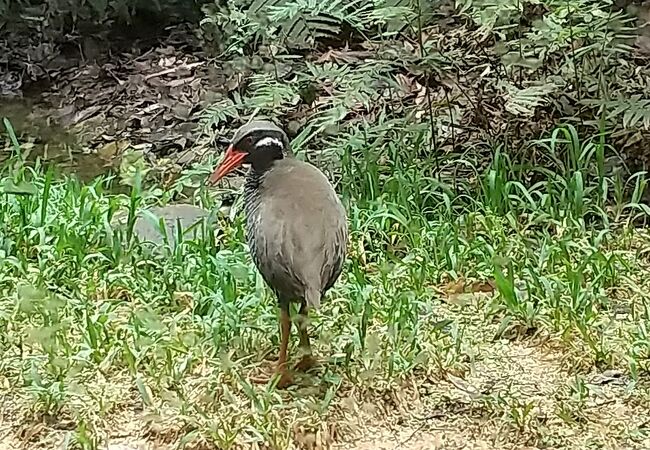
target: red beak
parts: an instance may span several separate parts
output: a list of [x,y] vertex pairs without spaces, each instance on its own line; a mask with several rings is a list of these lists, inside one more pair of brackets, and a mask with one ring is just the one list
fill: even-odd
[[209,181],[213,184],[217,183],[222,178],[234,170],[242,164],[244,159],[248,153],[242,151],[236,150],[232,144],[230,144],[226,152],[223,160],[210,177]]

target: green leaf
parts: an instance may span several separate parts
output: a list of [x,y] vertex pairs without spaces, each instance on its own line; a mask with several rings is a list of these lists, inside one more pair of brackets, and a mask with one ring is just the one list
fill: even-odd
[[153,402],[149,388],[148,388],[140,377],[136,377],[136,385],[139,392],[142,398],[142,399],[146,406],[153,406]]
[[22,195],[33,195],[37,194],[38,190],[34,184],[24,181],[20,181],[17,185],[13,180],[9,179],[5,179],[0,191],[7,194]]

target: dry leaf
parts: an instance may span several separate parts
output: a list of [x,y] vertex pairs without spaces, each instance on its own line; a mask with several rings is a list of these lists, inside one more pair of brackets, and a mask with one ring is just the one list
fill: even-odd
[[455,387],[464,392],[468,394],[473,398],[479,397],[482,393],[478,389],[466,381],[449,373],[448,372],[447,378]]
[[454,281],[451,281],[445,285],[444,284],[440,289],[448,295],[453,294],[459,294],[465,292],[465,281],[462,277]]
[[120,140],[118,141],[110,142],[101,147],[97,152],[98,157],[105,161],[111,161],[118,156],[122,154],[122,152],[128,148],[129,142],[125,140]]
[[496,287],[494,280],[489,280],[485,281],[476,281],[472,283],[470,288],[471,292],[476,293],[480,292],[483,293],[492,293],[495,291]]

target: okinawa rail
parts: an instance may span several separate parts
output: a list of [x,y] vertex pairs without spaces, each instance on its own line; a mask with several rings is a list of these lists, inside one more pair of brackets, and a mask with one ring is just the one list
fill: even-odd
[[307,328],[308,310],[319,308],[323,297],[340,276],[346,255],[348,232],[345,210],[332,185],[324,174],[313,165],[296,159],[291,152],[287,134],[272,122],[259,120],[248,123],[236,131],[223,160],[210,177],[210,182],[215,183],[242,164],[250,164],[244,187],[244,196],[246,220],[246,238],[254,262],[266,283],[276,295],[280,310],[280,349],[276,372],[279,377],[277,386],[281,388],[291,384],[291,376],[287,368],[287,352],[291,328],[290,303],[300,303],[299,316],[297,321],[302,358],[294,368],[307,371],[314,363]]

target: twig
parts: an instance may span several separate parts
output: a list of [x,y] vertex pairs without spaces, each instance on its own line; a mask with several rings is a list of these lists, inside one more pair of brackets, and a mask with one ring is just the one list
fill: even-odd
[[186,64],[179,66],[167,69],[156,73],[150,74],[144,77],[145,80],[148,80],[152,78],[161,76],[169,74],[174,72],[180,69],[190,69],[206,64],[202,61],[200,62]]
[[[569,36],[571,44],[572,61],[573,63],[576,88],[577,92],[578,102],[580,104],[582,100],[581,91],[581,84],[580,75],[578,71],[577,65],[576,54],[576,45],[573,30],[573,15],[569,1],[567,1],[566,5],[568,13],[569,27]],[[581,122],[584,123],[581,116],[580,115]]]
[[107,67],[105,67],[105,69],[110,76],[115,79],[116,82],[121,86],[125,84],[125,81],[120,79],[121,78],[117,77],[111,69]]
[[140,61],[146,59],[149,55],[149,54],[153,53],[154,49],[152,49],[154,48],[150,49],[144,53],[134,58],[133,61]]
[[451,127],[452,148],[455,150],[456,146],[456,141],[455,130],[453,113],[453,109],[450,100],[448,92],[447,87],[443,85],[443,91],[444,91],[447,104],[449,110]]

